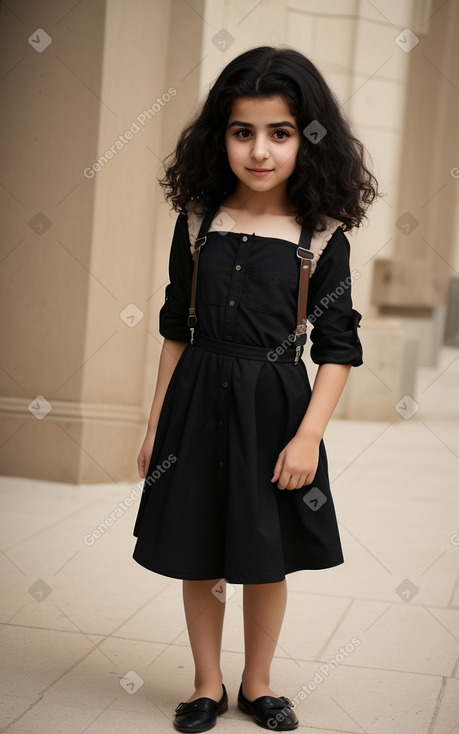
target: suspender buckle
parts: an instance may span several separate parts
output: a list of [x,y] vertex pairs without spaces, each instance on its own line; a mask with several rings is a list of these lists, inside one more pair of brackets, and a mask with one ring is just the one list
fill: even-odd
[[195,251],[199,249],[206,243],[207,237],[206,235],[196,239],[195,244]]
[[296,349],[294,362],[295,366],[298,363],[303,352],[303,348],[306,342],[307,336],[307,324],[300,324],[296,326],[295,335],[295,349]]
[[195,325],[196,327],[197,321],[197,317],[195,314],[195,308],[190,307],[189,312],[188,321],[187,319],[187,324],[190,329],[191,334],[191,338],[190,340],[193,344]]
[[300,247],[298,247],[296,253],[299,258],[304,259],[312,260],[314,257],[314,253],[306,248]]

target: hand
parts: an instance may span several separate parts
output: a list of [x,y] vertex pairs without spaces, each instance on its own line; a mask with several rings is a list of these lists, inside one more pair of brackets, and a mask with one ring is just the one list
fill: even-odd
[[277,482],[278,489],[298,489],[312,482],[317,470],[319,455],[319,448],[320,440],[313,437],[295,435],[280,453],[274,469],[273,477],[270,482]]
[[145,438],[137,458],[137,462],[139,475],[144,480],[150,462],[155,436],[155,432],[148,431]]

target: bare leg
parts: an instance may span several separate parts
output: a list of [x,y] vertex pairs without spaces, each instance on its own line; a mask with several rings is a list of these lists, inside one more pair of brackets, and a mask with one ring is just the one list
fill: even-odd
[[243,605],[244,612],[245,667],[242,675],[243,693],[250,702],[263,695],[278,696],[270,688],[270,669],[284,617],[287,597],[287,586],[285,581],[275,583],[251,585],[244,585]]
[[188,702],[201,697],[208,697],[219,702],[222,696],[222,674],[220,664],[222,633],[225,608],[225,602],[220,601],[211,591],[219,579],[207,581],[183,581],[183,597],[187,627],[195,665],[195,692],[189,697]]

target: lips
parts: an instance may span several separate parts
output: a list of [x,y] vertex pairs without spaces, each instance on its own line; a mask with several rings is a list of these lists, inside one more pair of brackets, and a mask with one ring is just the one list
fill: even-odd
[[247,169],[247,171],[256,177],[263,177],[268,175],[274,170],[272,169]]

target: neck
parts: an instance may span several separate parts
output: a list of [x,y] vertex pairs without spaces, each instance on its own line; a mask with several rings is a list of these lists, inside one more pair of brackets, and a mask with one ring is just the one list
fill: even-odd
[[221,203],[229,208],[241,209],[255,216],[264,214],[283,215],[290,214],[295,215],[295,210],[287,195],[286,187],[281,190],[275,189],[265,192],[255,192],[247,187],[244,183],[239,182],[234,192]]

